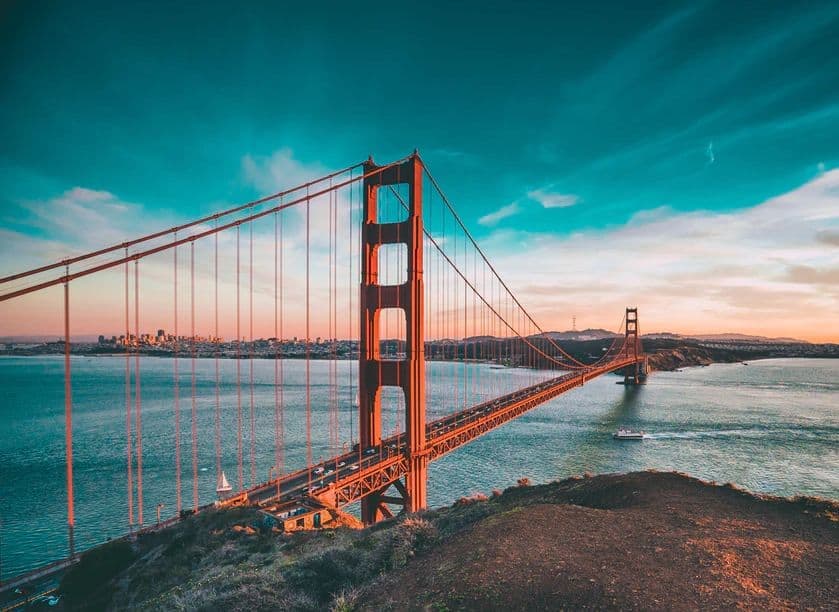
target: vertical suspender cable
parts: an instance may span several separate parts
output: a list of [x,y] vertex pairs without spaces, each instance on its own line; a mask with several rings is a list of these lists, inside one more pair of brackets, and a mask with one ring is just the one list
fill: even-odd
[[[469,395],[471,387],[471,381],[473,372],[468,360],[470,351],[470,343],[465,339],[470,337],[469,328],[469,287],[464,279],[464,298],[463,303],[464,311],[464,363],[464,408],[469,407],[471,399]],[[468,254],[466,241],[464,241],[464,256],[463,267],[464,275],[468,274]]]
[[[379,439],[374,439],[373,443],[378,445],[381,458],[383,450],[381,439],[384,432],[384,417],[387,411],[382,407],[383,365],[382,340],[387,337],[387,315],[385,315],[385,325],[381,325],[382,317],[381,309],[382,299],[382,290],[381,286],[383,273],[381,266],[381,248],[377,245],[375,252],[378,259],[375,265],[376,272],[377,300],[376,308],[380,323],[378,327],[379,334],[375,339],[375,352],[377,361],[378,381],[376,392],[379,399],[374,401],[378,401],[379,432],[380,431]],[[382,227],[383,219],[386,219],[386,213],[381,211],[384,206],[381,201],[377,201],[375,221],[378,225],[378,245],[382,243]],[[376,179],[381,183],[381,175]]]
[[215,445],[216,475],[217,485],[221,486],[221,422],[220,397],[219,354],[220,350],[219,325],[218,290],[218,234],[216,233],[214,237],[214,337],[215,385],[215,416],[214,420],[215,428]]
[[[125,353],[125,395],[126,417],[126,442],[127,464],[127,499],[129,532],[133,529],[134,520],[133,497],[133,471],[131,409],[131,383],[129,341],[130,332],[129,313],[129,265],[126,261],[125,266],[125,333],[123,346]],[[129,252],[126,246],[125,252],[126,258]]]
[[275,344],[274,379],[274,468],[279,469],[279,441],[278,410],[279,403],[278,398],[278,348],[279,343],[278,338],[278,284],[277,280],[278,270],[278,212],[274,212],[274,254],[274,273],[273,277],[274,291],[274,340]]
[[143,522],[143,497],[142,430],[141,390],[140,367],[139,342],[140,337],[139,316],[139,259],[134,260],[135,267],[135,340],[136,344],[135,357],[135,420],[136,442],[137,468],[137,493],[138,515],[138,523],[142,528]]
[[[356,286],[360,288],[362,285],[363,266],[361,262],[363,251],[363,225],[366,213],[365,198],[365,193],[366,187],[364,183],[363,176],[364,172],[362,170],[362,180],[358,180],[358,205],[359,209],[358,220],[355,225],[356,243],[358,246],[358,263],[356,279]],[[362,419],[359,411],[359,420],[358,461],[360,466],[362,461],[362,448],[361,439]],[[361,405],[360,388],[360,375],[357,381],[356,391],[357,405],[355,410],[359,410]],[[357,343],[360,358],[361,338],[361,320],[360,317],[358,321],[359,327],[359,331],[357,339]],[[359,290],[358,297],[358,308],[361,309],[361,294]],[[365,316],[363,312],[361,316]]]
[[333,247],[332,252],[332,310],[331,314],[332,340],[331,350],[332,354],[331,362],[332,366],[332,376],[331,387],[333,396],[332,405],[334,424],[334,431],[333,450],[337,453],[340,447],[338,396],[338,389],[337,334],[337,311],[338,291],[337,287],[338,249],[338,192],[333,192],[332,227],[332,234],[331,239]]
[[255,438],[255,411],[254,388],[254,346],[253,323],[253,220],[249,224],[249,344],[249,371],[250,393],[250,483],[253,487],[256,483],[255,448],[256,443]]
[[[329,359],[327,360],[328,386],[328,434],[327,451],[334,451],[333,442],[334,433],[333,428],[333,364],[331,351],[333,330],[332,323],[333,278],[332,273],[333,254],[332,231],[333,218],[332,214],[333,210],[333,192],[330,190],[328,194],[328,251],[327,256],[328,294],[327,317],[327,335],[326,342],[329,343]],[[332,183],[330,178],[329,185],[331,190]]]
[[[405,305],[400,302],[400,294],[397,290],[396,308],[395,312],[396,318],[396,353],[395,358],[399,361],[400,348],[407,351],[407,339],[402,333],[402,323],[404,318],[407,327],[407,314],[403,310]],[[401,247],[397,249],[396,266],[396,273],[394,277],[394,284],[400,280],[402,272],[402,253],[401,244],[404,239],[401,233],[401,223],[397,227],[397,243]],[[399,402],[394,400],[394,415],[395,433],[397,437],[397,450],[399,447],[400,419],[403,416],[399,414]],[[396,367],[396,386],[401,387],[403,383],[401,367]],[[395,199],[390,198],[392,204],[395,211],[393,218],[397,219],[401,216]],[[397,166],[396,170],[397,178],[397,188],[401,188],[401,167]],[[402,413],[407,418],[408,405],[407,394],[403,394],[405,404]],[[405,282],[408,283],[408,273],[406,266],[405,277]],[[403,347],[402,338],[405,337],[405,343]],[[414,312],[414,316],[421,314]],[[413,212],[409,211],[408,217]],[[412,388],[411,393],[416,391]],[[405,360],[407,361],[407,354]]]
[[[330,347],[329,358],[327,363],[328,379],[328,451],[335,450],[333,445],[334,435],[333,408],[333,380],[332,339],[333,334],[332,319],[333,281],[332,269],[333,259],[333,244],[332,240],[333,222],[333,193],[330,189],[328,196],[328,246],[328,264],[327,268],[328,280],[327,341]],[[330,178],[329,185],[331,190],[332,182]]]
[[284,423],[284,372],[283,349],[284,319],[283,302],[284,294],[283,271],[283,226],[282,211],[278,212],[279,252],[279,303],[278,342],[279,390],[279,459],[278,468],[280,475],[284,470],[284,434],[285,430]]
[[[182,465],[180,449],[181,434],[180,429],[181,420],[180,413],[179,364],[178,289],[178,249],[176,245],[173,249],[174,271],[174,296],[173,300],[174,334],[173,360],[174,380],[174,419],[175,455],[176,489],[176,513],[180,514],[182,507],[182,496],[181,473]],[[177,233],[174,238],[177,239]]]
[[278,218],[279,212],[274,212],[274,273],[273,277],[274,287],[274,346],[275,350],[274,361],[274,469],[276,473],[277,481],[277,495],[279,498],[280,492],[280,478],[282,474],[281,463],[281,445],[279,421],[279,367],[281,339],[279,336],[278,325]]
[[332,238],[333,246],[333,265],[332,270],[333,278],[332,323],[333,334],[332,337],[332,347],[333,381],[332,380],[335,427],[334,452],[338,453],[340,449],[339,393],[338,392],[338,365],[337,358],[338,346],[337,341],[338,329],[338,285],[338,224],[339,192],[335,192],[334,196],[333,219],[333,234]]
[[195,244],[193,240],[190,244],[190,303],[191,311],[190,315],[191,323],[191,416],[192,467],[193,469],[193,507],[196,512],[199,505],[198,482],[198,456],[196,412],[196,366],[195,311],[195,263],[194,248]]
[[243,463],[242,432],[241,371],[241,341],[240,318],[240,226],[236,225],[236,322],[235,326],[236,332],[236,375],[237,397],[237,471],[239,490],[244,490]]
[[309,189],[307,185],[306,194],[306,251],[305,264],[306,268],[305,327],[306,346],[305,351],[305,372],[306,394],[305,398],[306,416],[306,455],[309,485],[311,491],[312,463],[311,413],[311,394],[310,381],[311,375],[310,348],[310,208]]
[[[348,293],[347,298],[348,309],[347,307],[347,338],[351,344],[353,340],[353,291],[354,287],[353,268],[353,264],[355,260],[355,252],[353,249],[353,230],[354,224],[353,213],[354,199],[355,189],[351,183],[349,187],[350,195],[350,212],[349,216],[350,220],[348,224],[349,232],[349,244],[350,272],[349,281],[347,284]],[[353,394],[354,385],[353,378],[353,368],[349,366],[350,390],[350,446],[352,446],[353,438],[355,434],[355,411],[359,409],[355,404],[355,397]],[[353,171],[350,169],[350,180],[353,176]]]
[[[67,510],[68,537],[69,557],[75,557],[74,534],[75,521],[74,500],[73,461],[73,433],[72,410],[72,389],[70,355],[70,321],[69,280],[65,280],[64,287],[64,374],[65,408],[65,453],[66,475]],[[69,278],[69,266],[66,266],[65,275]]]

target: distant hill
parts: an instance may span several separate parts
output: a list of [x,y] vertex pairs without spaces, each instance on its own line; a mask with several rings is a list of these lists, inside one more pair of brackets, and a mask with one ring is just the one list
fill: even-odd
[[597,340],[617,337],[619,334],[600,328],[595,329],[587,329],[579,331],[562,331],[564,332],[554,331],[547,332],[543,335],[539,333],[530,337],[547,337],[554,340],[561,340],[584,341]]
[[654,333],[642,334],[642,339],[653,339],[674,340],[678,340],[684,338],[684,336],[675,333],[667,332],[658,332]]
[[786,337],[768,337],[734,333],[723,333],[719,334],[697,335],[692,337],[702,340],[713,341],[717,340],[722,341],[745,341],[758,342],[779,343],[810,344],[804,340]]
[[656,339],[691,339],[705,341],[742,342],[785,344],[809,344],[809,342],[804,340],[786,337],[769,337],[736,333],[729,333],[689,335],[677,334],[669,332],[656,332],[658,333],[644,334],[641,338]]

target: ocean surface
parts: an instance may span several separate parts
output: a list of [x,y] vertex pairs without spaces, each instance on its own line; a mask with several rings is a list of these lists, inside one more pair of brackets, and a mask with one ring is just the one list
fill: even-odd
[[[616,384],[617,376],[603,376],[550,402],[430,465],[428,502],[433,506],[448,504],[463,495],[508,487],[524,476],[538,483],[587,472],[598,473],[645,469],[676,470],[721,483],[732,482],[753,491],[788,496],[803,494],[839,499],[839,360],[786,359],[715,365],[669,373],[655,373],[644,388],[627,388]],[[0,570],[5,578],[67,555],[64,428],[63,358],[51,357],[0,357]],[[72,357],[77,550],[127,532],[125,396],[125,360],[121,357]],[[173,359],[141,357],[144,508],[145,524],[155,522],[158,503],[164,519],[175,513]],[[427,369],[429,419],[553,374],[478,364],[431,363]],[[244,485],[250,485],[250,397],[253,388],[256,480],[264,481],[274,463],[274,361],[255,360],[252,388],[248,362],[240,362],[242,386]],[[215,487],[214,418],[216,402],[215,361],[196,360],[199,503],[213,502]],[[282,394],[285,424],[285,470],[305,465],[305,362],[284,361]],[[219,362],[223,468],[234,488],[238,487],[236,361]],[[183,507],[192,506],[191,376],[189,359],[179,359]],[[329,362],[311,363],[314,458],[328,457]],[[355,435],[355,363],[342,361],[336,367],[340,441],[349,443]],[[404,430],[397,395],[384,398],[384,431]],[[610,435],[621,425],[647,432],[644,442],[615,442]]]

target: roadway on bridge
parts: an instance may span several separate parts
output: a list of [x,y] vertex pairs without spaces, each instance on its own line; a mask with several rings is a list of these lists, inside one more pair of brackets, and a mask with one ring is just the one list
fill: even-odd
[[[227,503],[245,503],[255,505],[263,505],[270,502],[283,502],[310,497],[316,498],[333,484],[338,488],[403,456],[407,445],[406,435],[402,433],[383,439],[380,445],[343,454],[280,478],[260,485],[230,499]],[[633,358],[614,359],[599,367],[588,370],[568,373],[474,406],[428,423],[426,427],[426,446],[430,448],[444,439],[454,438],[481,422],[491,420],[494,416],[509,412],[520,404],[524,408],[490,428],[496,427],[526,411],[566,391],[581,385],[587,380],[635,363]],[[456,442],[433,456],[436,458],[462,445]],[[487,431],[482,431],[470,436],[470,440]],[[538,399],[530,405],[526,402],[532,398]]]

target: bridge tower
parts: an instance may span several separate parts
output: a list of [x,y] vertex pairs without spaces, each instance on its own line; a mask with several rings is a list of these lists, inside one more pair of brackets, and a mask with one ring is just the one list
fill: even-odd
[[626,340],[625,344],[627,356],[632,356],[635,360],[632,372],[626,372],[624,376],[624,385],[630,385],[643,384],[646,380],[646,359],[643,360],[644,364],[639,361],[639,350],[640,342],[638,334],[638,317],[637,308],[626,308],[625,328]]
[[[382,436],[381,389],[386,386],[400,387],[404,393],[408,472],[404,483],[397,481],[394,485],[401,497],[385,496],[386,487],[369,495],[361,501],[362,522],[369,524],[391,514],[385,502],[402,505],[406,511],[413,512],[427,507],[427,472],[428,460],[425,444],[426,417],[425,385],[423,275],[422,164],[416,152],[404,162],[371,175],[378,168],[370,158],[364,165],[363,223],[361,245],[361,258],[359,376],[359,412],[360,444],[362,449],[381,445]],[[404,311],[406,327],[406,347],[404,360],[381,360],[380,313],[384,308],[397,308]],[[379,223],[377,195],[380,187],[407,183],[409,191],[407,220],[394,223]],[[388,244],[405,244],[407,248],[407,268],[406,281],[399,285],[379,285],[379,247]]]

